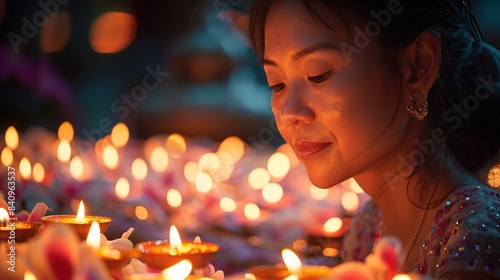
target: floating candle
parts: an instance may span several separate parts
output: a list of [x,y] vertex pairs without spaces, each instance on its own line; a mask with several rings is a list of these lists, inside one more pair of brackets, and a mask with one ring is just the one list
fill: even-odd
[[110,217],[98,216],[93,216],[85,215],[85,210],[82,200],[81,202],[76,216],[74,215],[57,215],[45,216],[41,218],[44,224],[48,225],[56,223],[61,223],[70,225],[77,233],[81,240],[86,239],[90,230],[92,222],[94,221],[98,222],[100,228],[100,232],[105,232],[112,220]]
[[171,266],[183,260],[189,260],[194,268],[203,268],[211,261],[219,249],[218,245],[213,243],[205,242],[195,243],[197,242],[182,242],[175,226],[171,226],[170,233],[170,241],[161,240],[141,242],[136,245],[136,249],[140,252],[142,260],[149,266],[153,268],[162,270]]

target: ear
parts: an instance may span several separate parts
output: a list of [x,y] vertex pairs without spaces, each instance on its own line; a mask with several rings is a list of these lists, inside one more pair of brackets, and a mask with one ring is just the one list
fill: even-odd
[[428,93],[432,86],[438,78],[441,61],[441,38],[438,33],[430,31],[424,31],[409,45],[401,52],[401,71],[406,84],[412,89],[420,91],[425,99],[427,97]]

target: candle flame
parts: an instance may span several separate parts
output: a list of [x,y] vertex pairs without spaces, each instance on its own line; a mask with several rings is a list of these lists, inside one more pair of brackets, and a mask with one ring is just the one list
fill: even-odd
[[323,230],[328,233],[334,233],[341,229],[343,223],[341,219],[337,217],[333,217],[326,221],[323,226]]
[[115,193],[119,199],[126,199],[129,194],[130,190],[130,184],[128,180],[124,177],[120,177],[117,181],[115,187]]
[[302,268],[302,264],[300,260],[296,254],[292,251],[289,249],[283,249],[282,252],[282,257],[284,261],[286,268],[287,266],[288,271],[294,274],[300,274],[300,272]]
[[37,280],[37,279],[33,273],[29,271],[25,271],[24,276],[24,280]]
[[269,159],[267,164],[269,173],[273,178],[280,179],[284,178],[286,176],[290,169],[290,160],[287,155],[283,153],[277,152],[272,155]]
[[58,131],[58,138],[61,140],[66,140],[69,142],[71,142],[74,136],[74,131],[73,127],[69,121],[65,121],[59,126]]
[[175,208],[179,207],[182,203],[182,197],[180,193],[177,189],[173,189],[173,188],[168,190],[166,197],[167,202],[170,206]]
[[405,274],[397,274],[399,275],[395,275],[392,279],[393,280],[411,280],[411,277],[409,275]]
[[80,201],[79,207],[78,210],[76,217],[76,222],[81,224],[82,223],[84,222],[85,218],[85,211],[83,201]]
[[8,166],[12,165],[13,161],[13,154],[12,150],[8,147],[4,147],[2,150],[1,155],[1,161],[4,166]]
[[0,224],[2,225],[8,222],[10,218],[8,213],[6,209],[2,208],[0,208]]
[[38,162],[34,164],[32,172],[33,172],[33,178],[36,182],[41,183],[43,180],[45,176],[45,172],[44,168],[41,163]]
[[179,234],[177,228],[173,225],[171,225],[170,230],[170,249],[172,250],[181,251],[182,247],[182,242]]
[[136,180],[141,181],[145,179],[147,175],[148,171],[148,168],[146,162],[141,158],[136,158],[133,162],[131,168],[132,175]]
[[260,210],[258,206],[256,204],[252,203],[249,203],[245,205],[244,210],[244,214],[247,219],[252,220],[256,220],[260,215]]
[[262,195],[265,201],[269,203],[275,203],[279,202],[282,199],[283,195],[283,188],[277,183],[268,183],[262,190]]
[[102,158],[105,166],[110,169],[114,170],[118,167],[119,159],[118,153],[116,149],[113,145],[109,144],[103,148],[102,153]]
[[164,172],[167,168],[169,163],[169,159],[167,151],[162,147],[155,147],[151,153],[150,158],[150,164],[153,170],[159,173]]
[[71,156],[71,147],[69,143],[66,139],[61,139],[57,148],[57,155],[58,159],[62,162],[67,162],[70,160]]
[[161,273],[164,280],[182,280],[187,278],[191,272],[192,268],[192,263],[188,260],[183,260],[178,263],[168,268],[164,269]]
[[83,163],[82,159],[78,156],[75,156],[70,162],[70,172],[73,177],[78,179],[82,177],[84,170]]
[[24,157],[23,157],[20,162],[19,165],[19,171],[21,176],[25,179],[29,179],[31,176],[32,169],[31,164],[28,158]]
[[9,126],[6,131],[5,136],[5,142],[7,146],[8,147],[12,150],[15,150],[18,146],[19,142],[19,138],[18,133],[14,126]]
[[186,142],[183,136],[179,134],[175,133],[169,136],[166,141],[166,148],[169,155],[174,158],[179,158],[185,153],[186,149]]
[[113,144],[117,147],[122,147],[126,145],[129,139],[130,134],[127,125],[122,122],[118,122],[113,128],[111,132],[111,140]]
[[100,230],[99,223],[96,221],[92,221],[92,223],[86,240],[86,244],[92,248],[97,251],[100,247]]

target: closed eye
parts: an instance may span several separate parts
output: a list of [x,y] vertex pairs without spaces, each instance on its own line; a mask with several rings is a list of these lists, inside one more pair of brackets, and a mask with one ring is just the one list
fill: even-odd
[[314,76],[310,76],[308,79],[308,81],[310,81],[314,83],[318,84],[324,81],[329,77],[332,72],[331,70],[322,74]]

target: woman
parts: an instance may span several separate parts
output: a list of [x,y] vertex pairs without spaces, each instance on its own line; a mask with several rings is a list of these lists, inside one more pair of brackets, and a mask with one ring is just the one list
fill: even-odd
[[500,149],[499,61],[498,51],[484,43],[467,4],[458,0],[351,0],[347,1],[315,0],[257,0],[250,16],[250,29],[253,45],[263,65],[272,92],[272,108],[280,132],[304,165],[312,182],[318,187],[329,188],[351,177],[374,199],[355,220],[346,239],[344,256],[349,260],[363,260],[370,252],[374,242],[383,235],[393,235],[402,242],[404,249],[403,271],[412,271],[447,279],[484,279],[500,277],[500,200],[498,192],[484,183],[485,172]]

